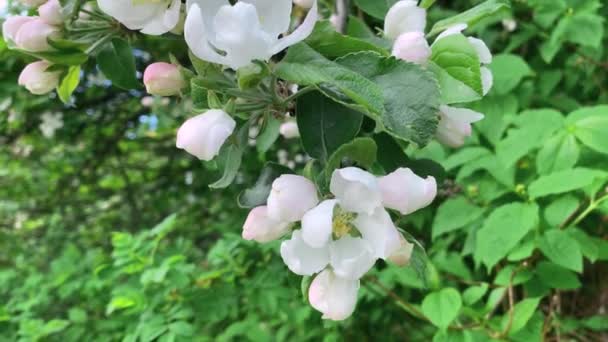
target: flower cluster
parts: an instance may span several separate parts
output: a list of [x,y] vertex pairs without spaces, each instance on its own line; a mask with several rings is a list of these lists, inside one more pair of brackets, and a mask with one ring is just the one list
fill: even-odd
[[437,186],[434,177],[423,179],[406,168],[399,169],[388,175],[379,178],[359,168],[349,167],[334,171],[331,178],[330,187],[333,198],[320,201],[315,185],[305,177],[294,175],[283,175],[274,181],[266,205],[255,208],[251,211],[243,227],[243,238],[263,243],[279,239],[293,229],[290,239],[282,242],[280,250],[284,262],[292,272],[304,276],[316,276],[311,283],[308,293],[310,304],[324,315],[325,319],[340,320],[348,318],[355,309],[360,279],[370,270],[378,259],[389,260],[401,265],[408,264],[413,245],[405,240],[394,224],[387,209],[393,209],[404,215],[409,214],[429,205],[436,196]]
[[[426,10],[417,6],[417,1],[409,0],[402,0],[393,5],[386,15],[384,30],[385,36],[393,41],[392,55],[400,59],[425,66],[427,65],[432,54],[432,47],[428,42],[425,36],[426,18]],[[463,145],[466,137],[470,136],[472,132],[471,124],[483,119],[483,115],[468,109],[458,108],[443,105],[440,109],[440,120],[436,137],[443,144],[450,147],[459,147]],[[489,92],[493,83],[493,77],[491,72],[486,66],[492,62],[492,55],[488,47],[482,40],[472,37],[467,37],[468,41],[477,53],[481,65],[480,69],[483,95]],[[456,24],[447,29],[436,38],[434,44],[451,35],[460,34],[467,28],[467,24]]]
[[[35,1],[24,2],[26,5],[39,6],[38,9],[39,16],[14,16],[7,18],[2,27],[4,41],[11,47],[34,53],[49,51],[53,49],[49,43],[49,39],[59,37],[61,30],[60,26],[63,21],[62,10],[59,0],[49,0],[45,2]],[[45,61],[37,61],[26,66],[22,72],[18,80],[19,84],[25,87],[33,94],[40,95],[48,93],[58,86],[61,72],[49,70],[51,64]]]

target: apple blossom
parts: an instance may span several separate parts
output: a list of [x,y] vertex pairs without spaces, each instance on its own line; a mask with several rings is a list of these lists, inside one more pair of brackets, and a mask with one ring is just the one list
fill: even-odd
[[47,112],[42,115],[42,121],[39,127],[44,137],[49,138],[54,137],[56,131],[64,126],[63,117],[62,113],[56,113],[54,114]]
[[247,240],[254,240],[261,243],[269,242],[277,239],[286,234],[289,229],[289,224],[287,223],[274,221],[268,217],[268,211],[266,206],[260,206],[251,210],[244,224],[242,236]]
[[236,126],[236,122],[226,112],[217,109],[213,109],[187,120],[180,128],[177,134],[177,140],[176,147],[183,149],[202,160],[209,161],[217,156],[222,146],[227,139],[233,132]]
[[443,144],[450,147],[459,147],[463,145],[465,138],[470,136],[472,133],[471,123],[479,121],[485,118],[483,114],[468,109],[451,107],[444,105],[440,107],[440,119],[436,135],[437,139]]
[[357,295],[360,284],[358,280],[345,279],[338,276],[330,269],[326,269],[315,277],[311,283],[308,292],[308,298],[311,306],[323,314],[322,318],[337,321],[343,320],[351,316],[355,309],[357,300]]
[[154,35],[160,35],[169,32],[178,25],[180,16],[180,10],[182,5],[181,0],[139,0],[135,1],[131,0],[98,0],[97,2],[101,10],[114,18],[131,30],[138,30],[145,34]]
[[400,234],[400,244],[398,249],[393,254],[388,257],[388,260],[398,266],[407,266],[410,262],[414,246],[413,244],[409,242]]
[[279,129],[280,134],[286,139],[292,139],[300,137],[300,134],[298,126],[296,121],[294,120],[288,120],[288,121],[282,124],[281,125]]
[[63,22],[62,7],[58,0],[49,0],[38,8],[38,12],[41,19],[45,22],[50,25],[61,25]]
[[285,222],[295,222],[301,220],[307,211],[315,207],[319,201],[315,184],[303,176],[285,174],[274,180],[270,194],[267,199],[268,213],[269,217],[276,221]]
[[432,52],[423,32],[407,32],[400,35],[396,40],[393,46],[392,55],[402,60],[418,64],[426,64],[430,57]]
[[376,208],[381,205],[381,193],[376,178],[369,173],[361,169],[353,167],[346,168],[335,170],[331,177],[330,190],[340,202],[340,206],[344,209],[351,212],[372,214]]
[[302,237],[305,242],[312,247],[319,248],[326,246],[329,242],[331,238],[333,229],[333,218],[335,205],[339,202],[336,200],[325,200],[305,214],[302,219]]
[[203,1],[199,0],[188,0],[188,12],[185,27],[185,39],[192,52],[200,59],[210,62],[225,65],[235,70],[250,64],[255,60],[268,60],[275,54],[294,44],[303,40],[311,34],[318,17],[316,0],[303,22],[292,34],[279,38],[280,35],[288,31],[292,6],[292,0],[242,0],[232,5],[226,0]]
[[34,17],[24,16],[12,16],[7,18],[4,22],[2,26],[3,37],[4,41],[14,44],[16,36],[19,31],[24,24],[29,22],[35,19]]
[[326,248],[314,248],[308,245],[302,238],[302,233],[300,229],[293,232],[290,240],[283,241],[280,248],[281,255],[284,262],[293,273],[300,275],[312,275],[324,269],[329,262],[329,250]]
[[186,85],[185,79],[181,73],[178,66],[168,63],[158,62],[149,65],[145,70],[143,78],[147,92],[154,95],[163,96],[169,96],[178,95],[180,92]]
[[391,39],[395,39],[404,33],[411,32],[424,32],[426,25],[426,10],[417,6],[417,1],[411,0],[401,0],[394,4],[389,10],[385,18],[384,31],[385,36]]
[[60,79],[61,71],[46,71],[51,65],[45,61],[39,61],[30,64],[25,67],[21,73],[18,80],[18,84],[24,87],[33,94],[37,95],[41,95],[49,93],[58,86]]
[[381,189],[383,205],[388,208],[398,210],[401,214],[406,215],[414,212],[429,205],[434,199],[437,193],[437,186],[435,178],[430,176],[425,179],[418,176],[410,168],[400,168],[395,171],[377,180]]

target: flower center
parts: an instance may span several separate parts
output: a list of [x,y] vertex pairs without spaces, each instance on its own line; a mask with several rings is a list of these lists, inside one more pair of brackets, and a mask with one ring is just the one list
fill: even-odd
[[344,211],[340,206],[335,206],[334,213],[332,225],[332,231],[335,239],[339,239],[342,237],[350,234],[351,235],[358,232],[352,224],[352,221],[356,218],[356,214]]

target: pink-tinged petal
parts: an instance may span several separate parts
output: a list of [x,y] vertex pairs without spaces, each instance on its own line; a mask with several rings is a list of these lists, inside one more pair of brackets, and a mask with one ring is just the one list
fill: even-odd
[[326,269],[318,275],[313,280],[309,288],[308,297],[311,306],[323,314],[323,319],[338,321],[344,320],[351,316],[355,309],[357,300],[357,295],[359,287],[359,280],[342,279],[329,269]]

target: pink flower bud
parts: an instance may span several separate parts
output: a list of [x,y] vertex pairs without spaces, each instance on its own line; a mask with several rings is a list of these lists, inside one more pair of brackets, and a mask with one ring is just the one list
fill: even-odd
[[472,132],[472,128],[471,123],[479,121],[483,119],[485,115],[465,108],[457,108],[444,105],[440,107],[440,119],[436,135],[437,139],[444,145],[455,148],[464,145],[465,138],[471,136]]
[[397,265],[398,266],[405,266],[409,265],[414,246],[411,242],[410,244],[400,233],[400,245],[399,249],[389,256],[388,260]]
[[389,10],[385,18],[384,32],[386,36],[391,39],[395,39],[402,34],[408,32],[424,32],[426,24],[426,10],[417,6],[417,1],[411,0],[403,0],[395,3]]
[[42,20],[51,25],[61,25],[63,22],[62,8],[58,0],[48,0],[47,2],[38,8],[38,12]]
[[50,72],[46,71],[50,65],[47,61],[39,61],[27,65],[22,71],[18,80],[19,85],[26,87],[32,94],[41,95],[48,93],[58,86],[61,72],[58,71],[54,72]]
[[423,32],[407,32],[400,35],[395,42],[393,46],[392,55],[402,60],[422,65],[426,64],[430,57],[432,52]]
[[144,83],[149,94],[164,96],[169,96],[178,95],[180,91],[185,85],[185,81],[178,67],[172,64],[161,62],[151,64],[147,67],[144,73]]
[[176,147],[183,149],[202,160],[209,161],[213,159],[219,152],[222,146],[227,139],[233,132],[236,126],[236,122],[225,111],[214,109],[189,119],[180,128],[177,134],[177,140]]
[[40,52],[47,51],[52,49],[47,40],[59,32],[58,28],[48,24],[38,17],[36,17],[29,21],[22,24],[16,33],[14,41],[18,48],[32,52]]
[[262,206],[252,209],[250,212],[243,227],[242,235],[245,240],[254,240],[261,243],[269,242],[277,239],[286,234],[289,229],[289,223],[278,222],[268,217],[268,211],[266,206]]
[[382,195],[382,201],[384,206],[398,211],[404,215],[407,215],[427,206],[433,201],[437,193],[437,186],[435,178],[431,176],[424,179],[416,175],[413,171],[408,168],[400,168],[386,176],[378,178],[378,181]]
[[34,19],[33,17],[23,16],[12,16],[7,18],[2,27],[4,41],[14,44],[15,42],[15,38],[21,27],[26,23]]
[[281,125],[279,130],[281,135],[286,139],[292,139],[300,137],[300,134],[298,126],[296,121],[295,120],[291,120],[281,124]]

